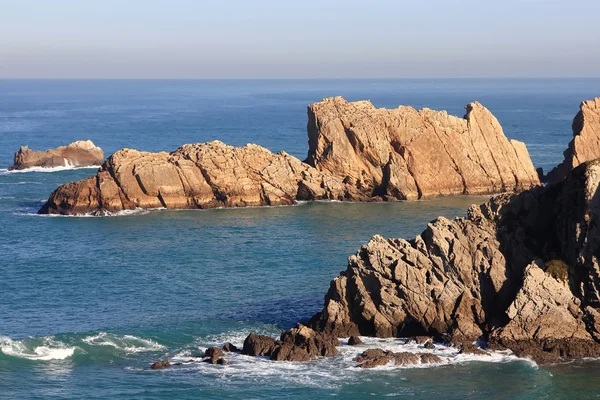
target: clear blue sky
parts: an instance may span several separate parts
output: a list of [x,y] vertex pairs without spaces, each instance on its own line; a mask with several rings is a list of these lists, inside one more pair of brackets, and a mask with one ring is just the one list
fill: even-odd
[[600,0],[345,0],[224,0],[214,1],[192,0],[0,0],[0,78],[268,78],[475,77],[585,77],[600,76]]

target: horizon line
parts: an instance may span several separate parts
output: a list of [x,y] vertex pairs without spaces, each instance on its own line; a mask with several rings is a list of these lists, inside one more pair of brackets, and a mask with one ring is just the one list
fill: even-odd
[[114,80],[159,81],[163,80],[180,81],[282,81],[298,80],[296,81],[325,80],[333,81],[364,80],[463,80],[555,80],[596,79],[600,79],[600,76],[556,76],[540,77],[518,76],[513,77],[507,76],[505,77],[349,77],[345,78],[335,77],[291,77],[271,78],[249,77],[149,77],[145,78],[131,77],[0,77],[1,81],[36,80],[58,81],[61,80],[100,80]]

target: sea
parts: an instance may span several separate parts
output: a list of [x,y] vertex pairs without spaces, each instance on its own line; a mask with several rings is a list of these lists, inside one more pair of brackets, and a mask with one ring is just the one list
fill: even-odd
[[[121,148],[174,152],[181,144],[218,140],[237,146],[255,142],[275,152],[283,150],[303,160],[307,155],[306,106],[325,97],[341,95],[350,100],[370,99],[375,106],[392,108],[401,105],[440,110],[462,117],[467,103],[478,100],[498,118],[507,137],[525,142],[536,167],[548,170],[559,163],[572,135],[571,124],[581,101],[600,96],[600,79],[547,79],[383,80],[0,80],[0,399],[350,399],[383,398],[437,399],[567,399],[600,397],[600,360],[585,360],[542,366],[504,351],[487,356],[461,356],[452,348],[425,349],[406,340],[365,338],[362,347],[341,346],[339,356],[302,363],[280,362],[234,354],[226,356],[231,365],[217,366],[199,362],[202,350],[228,341],[240,347],[249,331],[274,336],[319,311],[331,280],[346,268],[347,259],[374,235],[411,238],[424,230],[427,223],[438,216],[463,216],[468,206],[486,201],[484,197],[454,197],[412,202],[368,203],[315,202],[282,207],[180,211],[138,211],[103,217],[50,217],[35,213],[57,186],[95,174],[95,168],[6,171],[20,145],[42,150],[89,138],[108,155]],[[385,366],[366,371],[355,367],[352,357],[369,347],[414,351],[432,351],[443,357],[441,364],[406,367]],[[151,363],[165,358],[183,365],[161,370],[149,370]]]

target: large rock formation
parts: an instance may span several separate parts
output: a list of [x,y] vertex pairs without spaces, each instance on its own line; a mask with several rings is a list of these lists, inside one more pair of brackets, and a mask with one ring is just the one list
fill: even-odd
[[348,102],[339,96],[308,106],[309,153],[306,162],[320,170],[341,179],[367,195],[407,200],[439,196],[469,194],[474,195],[523,190],[539,184],[539,179],[524,144],[514,140],[508,140],[496,118],[484,107],[476,102],[466,105],[467,113],[463,119],[448,114],[444,111],[422,110],[402,106],[395,109],[377,109],[368,101]]
[[524,190],[540,183],[523,143],[506,140],[496,119],[479,103],[470,103],[465,119],[450,116],[446,113],[402,107],[395,110],[376,109],[368,102],[349,103],[341,98],[324,100],[309,107],[309,156],[306,164],[282,151],[276,155],[257,145],[234,148],[217,141],[202,144],[186,145],[171,153],[150,153],[127,149],[120,150],[108,158],[96,176],[59,187],[39,212],[69,214],[88,213],[97,214],[139,208],[205,208],[292,204],[299,200],[333,199],[354,201],[377,200],[402,200],[456,194],[482,194]]
[[101,148],[95,146],[92,141],[77,141],[72,143],[67,146],[61,146],[55,149],[43,151],[35,151],[30,149],[26,146],[22,146],[14,155],[14,163],[8,170],[20,170],[35,167],[51,168],[54,167],[80,167],[100,165],[104,160],[104,154]]
[[600,97],[593,100],[581,102],[580,110],[576,115],[572,124],[573,138],[564,154],[564,161],[559,165],[548,173],[546,180],[550,182],[557,182],[565,178],[569,171],[584,162],[600,158]]
[[208,143],[182,146],[174,152],[150,153],[127,149],[120,150],[109,157],[94,177],[63,185],[53,192],[39,213],[57,213],[66,214],[111,212],[139,208],[172,208],[176,209],[199,208],[233,207],[292,204],[298,200],[361,198],[352,187],[347,187],[338,179],[322,173],[284,152],[274,154],[262,147],[250,144],[238,149],[218,141]]
[[333,280],[326,296],[324,309],[312,319],[311,326],[315,329],[342,337],[361,335],[384,337],[403,337],[417,335],[431,335],[456,343],[468,343],[483,337],[492,348],[509,348],[519,355],[528,355],[540,361],[551,361],[563,357],[600,356],[600,223],[600,205],[598,187],[600,180],[600,159],[580,166],[571,172],[565,181],[545,187],[538,187],[517,195],[500,195],[479,206],[473,206],[466,217],[453,220],[439,218],[430,223],[425,231],[413,240],[391,239],[375,236],[354,255],[349,258],[348,268]]

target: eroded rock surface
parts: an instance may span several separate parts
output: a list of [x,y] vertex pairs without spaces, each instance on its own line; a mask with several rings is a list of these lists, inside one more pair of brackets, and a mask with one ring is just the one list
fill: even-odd
[[408,366],[420,364],[426,364],[439,363],[443,360],[439,356],[429,353],[396,352],[394,352],[387,350],[377,349],[369,349],[353,359],[358,363],[358,368],[371,368],[392,364],[398,366]]
[[[493,346],[513,349],[517,354],[530,356],[540,361],[551,361],[563,357],[599,356],[600,267],[597,257],[600,252],[600,234],[598,230],[600,166],[599,160],[582,165],[571,172],[565,181],[545,187],[537,187],[517,195],[500,195],[481,205],[471,207],[466,217],[453,220],[439,218],[430,223],[422,234],[411,240],[391,239],[375,236],[354,255],[349,258],[348,268],[333,280],[326,296],[324,309],[311,320],[311,327],[341,337],[360,335],[383,337],[407,337],[415,335],[433,335],[458,345],[483,338]],[[563,280],[556,266],[565,265],[566,272]]]
[[104,154],[101,148],[95,146],[93,142],[88,141],[77,141],[72,143],[67,146],[61,146],[55,149],[43,151],[35,151],[30,149],[26,146],[22,146],[14,155],[14,163],[8,170],[20,170],[35,167],[51,168],[54,167],[80,167],[101,165],[104,160]]
[[591,100],[582,102],[580,106],[580,110],[575,117],[572,124],[573,138],[564,154],[564,161],[558,166],[548,173],[546,180],[550,182],[557,182],[565,178],[568,172],[582,163],[600,158],[600,97]]
[[53,213],[68,214],[112,212],[140,208],[169,208],[174,209],[197,208],[235,207],[270,205],[288,205],[300,200],[334,199],[355,198],[353,188],[347,188],[340,180],[322,173],[284,152],[274,154],[262,147],[250,144],[240,148],[236,148],[217,141],[207,143],[183,146],[171,153],[151,153],[128,149],[117,151],[106,160],[95,177],[63,185],[53,192],[39,213]]
[[506,139],[498,120],[477,101],[466,106],[467,113],[463,119],[449,115],[444,111],[420,110],[403,106],[393,109],[376,108],[368,101],[349,102],[340,97],[334,97],[309,106],[308,115],[309,152],[306,162],[320,170],[341,179],[367,196],[381,196],[386,198],[408,200],[439,196],[469,194],[474,195],[524,190],[539,184],[539,179],[524,143]]
[[523,143],[506,139],[498,122],[489,111],[478,103],[470,103],[464,119],[428,109],[417,111],[409,107],[400,107],[394,110],[376,109],[368,102],[349,103],[341,98],[330,98],[309,107],[309,154],[305,163],[284,152],[275,154],[259,146],[250,144],[240,148],[228,146],[218,141],[185,145],[171,153],[151,153],[128,149],[119,150],[107,159],[95,177],[63,185],[53,192],[39,213],[64,214],[102,214],[138,208],[171,208],[175,209],[285,205],[304,200],[345,200],[349,201],[404,200],[459,194],[481,194],[520,191],[539,184],[539,179]]

